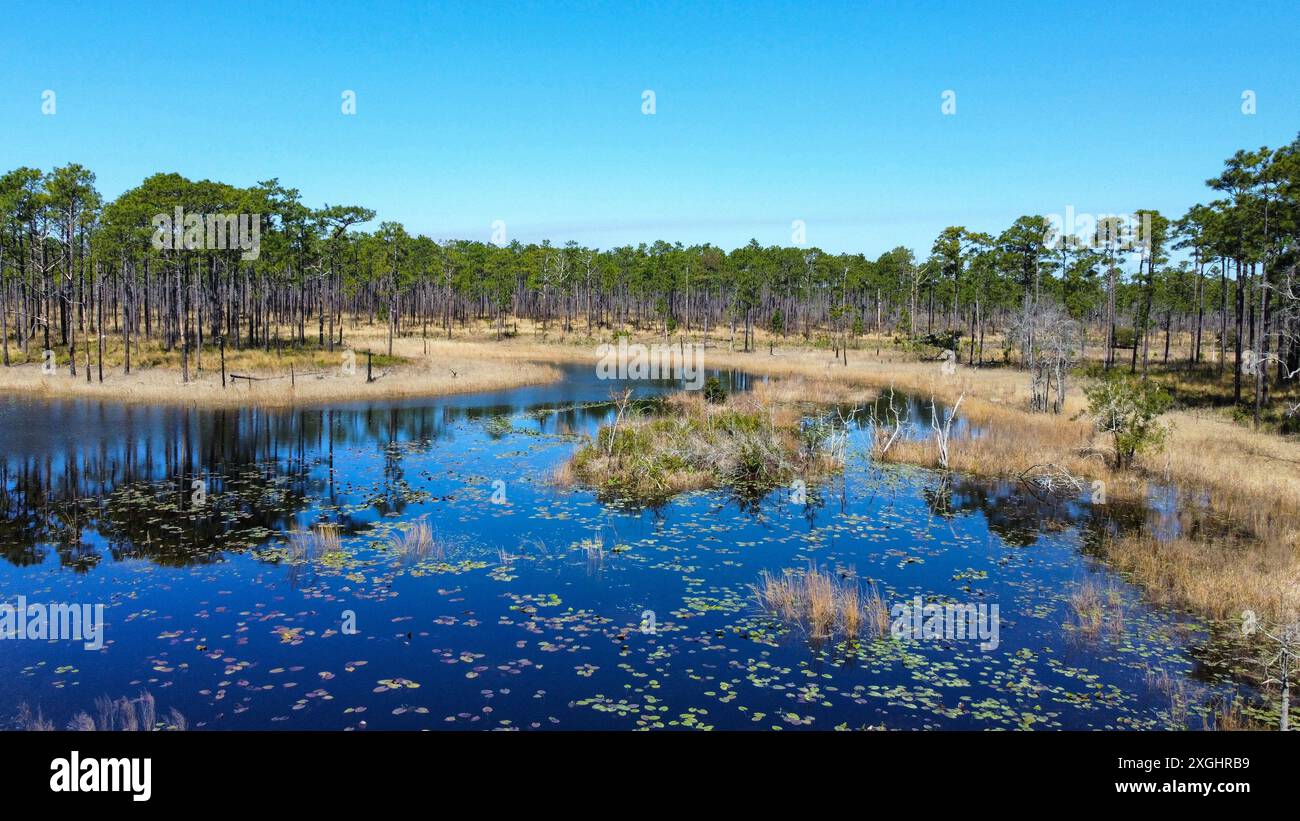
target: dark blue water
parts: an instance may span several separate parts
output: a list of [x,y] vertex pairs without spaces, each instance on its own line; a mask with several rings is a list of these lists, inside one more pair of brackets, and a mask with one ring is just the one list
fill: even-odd
[[[688,494],[648,509],[553,485],[549,475],[610,415],[610,384],[575,366],[560,383],[478,395],[286,410],[153,408],[82,402],[0,401],[0,601],[104,603],[106,645],[91,652],[70,641],[0,641],[0,720],[27,704],[61,726],[99,697],[152,693],[161,711],[177,708],[194,729],[246,729],[1027,728],[1142,728],[1201,725],[1214,700],[1233,690],[1203,626],[1184,614],[1148,607],[1136,590],[1092,558],[1097,540],[1116,520],[1083,500],[1043,501],[1017,487],[874,463],[868,457],[868,426],[853,433],[845,475],[812,487],[801,505],[783,488],[755,500],[720,491]],[[986,652],[971,640],[815,640],[759,611],[751,588],[762,573],[812,564],[876,585],[890,604],[922,599],[1000,605],[1000,645]],[[1085,581],[1105,591],[1108,626],[1093,636],[1077,629],[1067,598]],[[393,534],[421,519],[436,533],[443,555],[404,556],[389,544]],[[341,549],[295,547],[288,534],[325,523],[338,528]],[[638,396],[670,390],[673,384],[637,384]],[[207,483],[203,503],[193,500],[194,481]],[[742,374],[724,374],[736,390],[747,386]]]

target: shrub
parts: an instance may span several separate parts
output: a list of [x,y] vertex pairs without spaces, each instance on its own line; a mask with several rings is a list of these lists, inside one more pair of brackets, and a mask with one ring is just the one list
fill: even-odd
[[1089,413],[1097,430],[1112,437],[1115,453],[1115,465],[1119,468],[1130,468],[1136,455],[1149,451],[1158,451],[1163,445],[1169,430],[1157,420],[1170,407],[1172,400],[1155,382],[1117,374],[1095,384],[1085,392],[1089,401]]
[[726,401],[728,397],[728,392],[726,388],[717,377],[709,377],[706,382],[703,390],[706,401],[712,404],[720,404]]
[[944,332],[934,333],[928,333],[921,336],[917,341],[921,345],[933,347],[943,350],[958,351],[962,335],[961,330],[949,330]]
[[1137,334],[1135,329],[1124,327],[1119,328],[1115,328],[1113,339],[1115,348],[1126,349],[1131,349],[1135,347],[1137,343]]

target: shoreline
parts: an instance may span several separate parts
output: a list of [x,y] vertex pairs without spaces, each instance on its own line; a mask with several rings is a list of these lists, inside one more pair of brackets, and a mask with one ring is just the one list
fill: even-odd
[[364,358],[357,355],[353,373],[345,373],[342,364],[347,347],[340,347],[333,355],[314,352],[310,356],[332,358],[338,363],[323,370],[298,370],[305,367],[321,368],[297,354],[274,360],[276,367],[227,367],[227,385],[223,388],[220,371],[209,368],[192,374],[184,383],[179,365],[169,364],[134,368],[129,376],[106,363],[103,383],[98,382],[96,362],[91,364],[92,381],[87,382],[81,361],[76,378],[69,375],[64,362],[56,374],[44,375],[39,364],[18,364],[0,368],[0,393],[31,401],[58,400],[84,400],[131,405],[177,406],[215,409],[248,406],[272,408],[314,407],[336,402],[379,401],[441,397],[511,389],[554,382],[562,378],[562,372],[551,363],[533,360],[506,350],[490,350],[478,343],[429,341],[427,354],[421,339],[394,340],[394,355],[404,361],[375,370],[374,381],[366,382]]
[[151,369],[128,376],[106,374],[104,383],[80,383],[78,388],[46,385],[36,366],[15,366],[36,370],[36,375],[21,374],[18,378],[0,379],[0,392],[22,401],[90,401],[124,405],[150,405],[207,409],[227,409],[240,407],[285,408],[307,408],[363,401],[379,402],[439,397],[507,390],[554,382],[562,379],[562,371],[545,364],[521,362],[511,366],[514,370],[510,379],[480,379],[460,377],[449,379],[411,368],[391,371],[385,378],[401,381],[401,385],[384,384],[384,378],[367,383],[364,376],[342,377],[299,376],[291,386],[288,375],[268,377],[289,386],[257,388],[258,382],[241,385],[236,382],[223,388],[219,374],[204,373],[184,384],[178,374]]

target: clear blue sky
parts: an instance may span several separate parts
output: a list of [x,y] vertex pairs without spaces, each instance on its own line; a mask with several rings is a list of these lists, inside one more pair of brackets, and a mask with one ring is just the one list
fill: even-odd
[[[1151,206],[1173,216],[1211,195],[1203,183],[1234,150],[1289,142],[1300,130],[1300,12],[1294,2],[1174,3],[737,3],[364,4],[275,2],[10,3],[0,29],[0,169],[82,162],[97,173],[100,190],[111,198],[157,170],[245,185],[272,177],[301,190],[307,204],[362,204],[429,236],[489,239],[492,220],[505,220],[510,239],[578,242],[604,247],[659,238],[733,247],[748,241],[789,244],[791,220],[805,220],[809,245],[878,254],[899,243],[924,251],[946,224],[998,232],[1021,213],[1117,213]],[[357,115],[339,112],[344,89],[357,92]],[[41,115],[41,92],[57,92],[57,114]],[[1255,91],[1258,114],[1241,114],[1241,93]],[[941,93],[957,93],[956,115],[941,114]],[[656,92],[656,114],[640,113],[645,89]]]

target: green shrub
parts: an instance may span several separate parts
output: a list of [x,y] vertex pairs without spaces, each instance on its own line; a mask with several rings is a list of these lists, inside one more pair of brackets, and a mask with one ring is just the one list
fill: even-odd
[[1089,403],[1089,413],[1097,430],[1111,435],[1115,451],[1115,463],[1118,468],[1130,468],[1136,455],[1149,451],[1158,451],[1163,445],[1169,430],[1157,420],[1160,415],[1167,411],[1172,403],[1171,397],[1154,381],[1140,379],[1130,375],[1113,374],[1090,387],[1086,392]]
[[1137,334],[1134,328],[1123,327],[1115,328],[1114,335],[1114,347],[1124,349],[1131,349],[1135,347],[1137,343]]
[[720,404],[726,401],[728,397],[728,392],[726,388],[717,377],[709,377],[706,382],[704,388],[704,396],[706,401],[712,404]]

